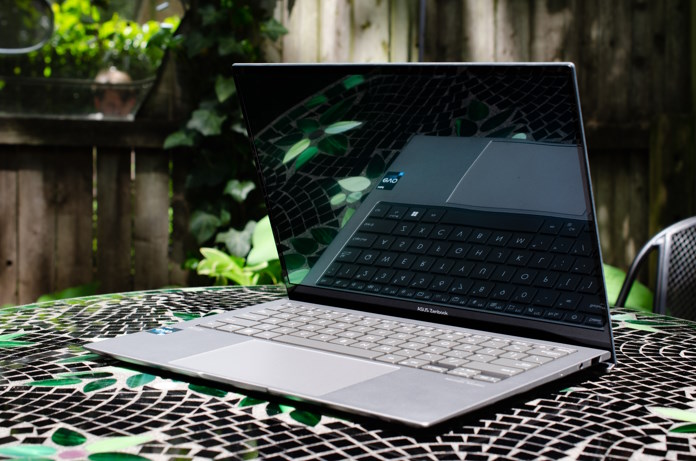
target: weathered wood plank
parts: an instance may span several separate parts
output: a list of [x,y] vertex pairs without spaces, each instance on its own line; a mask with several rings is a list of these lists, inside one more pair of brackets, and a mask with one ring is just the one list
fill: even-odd
[[617,0],[609,2],[602,2],[597,20],[599,29],[599,35],[598,46],[595,50],[598,56],[598,73],[594,74],[593,78],[598,79],[601,74],[601,81],[595,81],[598,99],[595,108],[602,121],[614,122],[628,119],[628,70],[630,68],[631,32],[631,18],[629,10],[629,0]]
[[626,270],[634,259],[637,252],[647,240],[648,236],[649,203],[647,185],[647,150],[620,151],[604,149],[590,150],[589,155],[601,244],[604,262]]
[[596,24],[601,4],[600,0],[585,0],[577,2],[576,19],[576,26],[579,31],[579,52],[577,66],[578,83],[580,92],[584,118],[586,123],[595,121],[601,116],[596,109],[598,104],[598,84],[599,66],[599,29]]
[[141,149],[136,152],[135,173],[134,220],[133,245],[135,255],[134,260],[134,286],[135,290],[159,288],[168,285],[168,272],[169,219],[168,215],[169,201],[169,157],[160,150],[153,150]]
[[18,150],[18,301],[22,305],[35,301],[40,295],[53,292],[55,288],[53,283],[55,260],[55,221],[54,178],[51,159],[52,153],[43,148],[24,146]]
[[475,0],[464,0],[463,5],[462,18],[463,16],[462,27],[464,32],[462,56],[462,60],[474,62],[478,61],[491,62],[495,60],[495,2],[491,2]]
[[91,148],[62,148],[52,157],[55,174],[54,197],[56,208],[56,246],[54,282],[55,291],[92,282],[93,278],[92,225],[92,183],[93,157]]
[[350,61],[351,48],[351,4],[346,0],[325,0],[320,2],[319,6],[320,10],[318,18],[319,32],[318,54],[320,62],[346,62]]
[[530,17],[531,15],[530,4],[527,0],[498,0],[496,3],[495,18],[495,60],[508,62],[515,61],[530,61],[530,38],[531,34],[530,25]]
[[529,56],[532,61],[573,61],[577,60],[576,52],[577,48],[577,36],[571,28],[574,10],[574,2],[549,2],[545,0],[535,0],[532,5],[530,52]]
[[104,148],[97,150],[97,279],[100,283],[99,291],[105,293],[124,291],[129,291],[133,289],[131,274],[132,225],[131,153],[129,148]]
[[[418,3],[414,0],[390,0],[389,45],[389,61],[394,62],[401,62],[418,61],[417,48],[414,54],[413,45],[413,30],[418,28],[416,9]],[[417,31],[415,36],[417,38]]]
[[284,5],[283,12],[283,23],[290,33],[283,36],[283,62],[316,62],[319,58],[319,0],[296,0],[289,12],[289,0],[283,0]]
[[17,304],[18,257],[17,208],[18,210],[17,184],[16,147],[12,146],[0,146],[0,216],[3,216],[0,220],[0,306],[7,304]]
[[351,60],[355,62],[387,62],[389,58],[390,43],[389,16],[389,1],[353,0],[353,6],[352,53]]
[[642,246],[647,242],[649,235],[648,223],[649,219],[649,169],[648,165],[649,157],[649,151],[643,150],[632,150],[629,155],[627,180],[628,180],[629,191],[624,191],[630,200],[628,212],[628,217],[629,229],[627,233],[626,250],[624,261],[627,269],[633,260]]
[[187,176],[191,169],[191,154],[183,150],[172,152],[172,170],[171,175],[173,192],[171,202],[173,214],[171,245],[169,284],[176,286],[188,286],[190,272],[181,268],[186,259],[188,251],[195,252],[198,247],[195,240],[189,231],[189,224],[190,210],[185,196],[186,190],[185,184]]
[[627,102],[627,110],[636,117],[646,118],[650,116],[650,110],[648,106],[655,101],[656,97],[651,87],[650,70],[655,64],[653,60],[652,49],[654,40],[652,28],[652,21],[647,0],[633,0],[630,2],[631,28],[630,71],[627,76],[630,98]]
[[696,123],[693,116],[676,116],[660,115],[657,120],[652,132],[650,147],[650,177],[649,181],[650,199],[650,235],[653,235],[668,225],[690,216],[696,215]]
[[[694,109],[691,105],[691,100],[689,96],[691,88],[690,61],[691,56],[689,43],[690,33],[690,6],[695,7],[691,0],[664,0],[666,28],[667,32],[665,36],[664,75],[666,76],[663,93],[665,102],[664,111],[671,114],[678,113],[689,113]],[[692,41],[691,46],[695,46]]]
[[461,19],[463,15],[463,6],[461,0],[443,0],[436,2],[426,2],[426,32],[425,55],[426,61],[445,62],[450,61],[461,61],[464,55],[463,48],[464,43]]
[[629,170],[623,163],[630,154],[614,155],[610,152],[605,152],[608,157],[607,171],[609,176],[603,180],[608,184],[611,194],[609,205],[611,212],[611,216],[608,223],[611,229],[612,236],[611,245],[611,260],[613,265],[626,269],[631,263],[630,251],[627,247],[631,238],[630,217],[628,213],[617,213],[616,210],[623,210],[630,211],[632,202]]

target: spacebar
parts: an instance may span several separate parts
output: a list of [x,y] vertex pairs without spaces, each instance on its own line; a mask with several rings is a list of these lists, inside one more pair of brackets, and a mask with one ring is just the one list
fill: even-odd
[[274,337],[273,340],[286,343],[320,350],[371,359],[384,354],[384,353],[367,349],[353,348],[347,346],[319,341],[288,335],[284,335],[282,336]]

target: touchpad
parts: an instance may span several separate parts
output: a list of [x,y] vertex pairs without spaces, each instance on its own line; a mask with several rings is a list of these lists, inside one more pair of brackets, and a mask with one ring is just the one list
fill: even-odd
[[315,351],[282,344],[253,340],[180,359],[171,362],[173,365],[219,377],[235,382],[252,384],[269,389],[316,396],[322,395],[395,371],[399,367]]

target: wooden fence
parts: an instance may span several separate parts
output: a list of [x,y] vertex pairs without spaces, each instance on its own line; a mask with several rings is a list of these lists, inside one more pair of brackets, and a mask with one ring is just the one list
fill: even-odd
[[[0,255],[0,305],[31,302],[41,295],[99,280],[99,292],[125,291],[186,284],[185,274],[179,268],[182,261],[186,225],[180,218],[172,223],[173,231],[170,236],[169,208],[185,213],[186,208],[183,197],[183,175],[175,167],[187,161],[162,150],[163,138],[176,128],[172,124],[28,119],[4,119],[0,126]],[[175,178],[170,195],[170,176]]]
[[[688,0],[567,0],[428,0],[423,4],[416,0],[277,0],[275,15],[291,32],[277,43],[268,45],[267,55],[274,61],[352,62],[417,61],[419,48],[427,61],[574,61],[577,66],[604,257],[607,262],[625,268],[648,237],[666,224],[696,213],[696,168],[693,77],[696,10]],[[88,121],[0,119],[0,303],[29,303],[39,295],[99,279],[103,292],[186,284],[186,275],[180,269],[187,226],[187,206],[183,196],[185,158],[161,150],[163,138],[176,127],[147,117],[134,123]],[[425,38],[419,44],[419,7],[425,6]],[[170,233],[168,209],[174,209],[173,229]],[[96,224],[93,220],[93,194],[97,203]],[[170,176],[174,187],[171,195],[168,186]]]

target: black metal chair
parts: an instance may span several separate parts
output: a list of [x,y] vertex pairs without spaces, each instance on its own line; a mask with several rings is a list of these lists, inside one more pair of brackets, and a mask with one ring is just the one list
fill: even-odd
[[661,314],[667,313],[667,308],[672,316],[696,320],[696,217],[691,217],[671,225],[657,234],[644,245],[631,265],[616,302],[616,306],[623,306],[626,300],[640,268],[653,250],[658,250],[657,275],[653,305],[654,312]]

